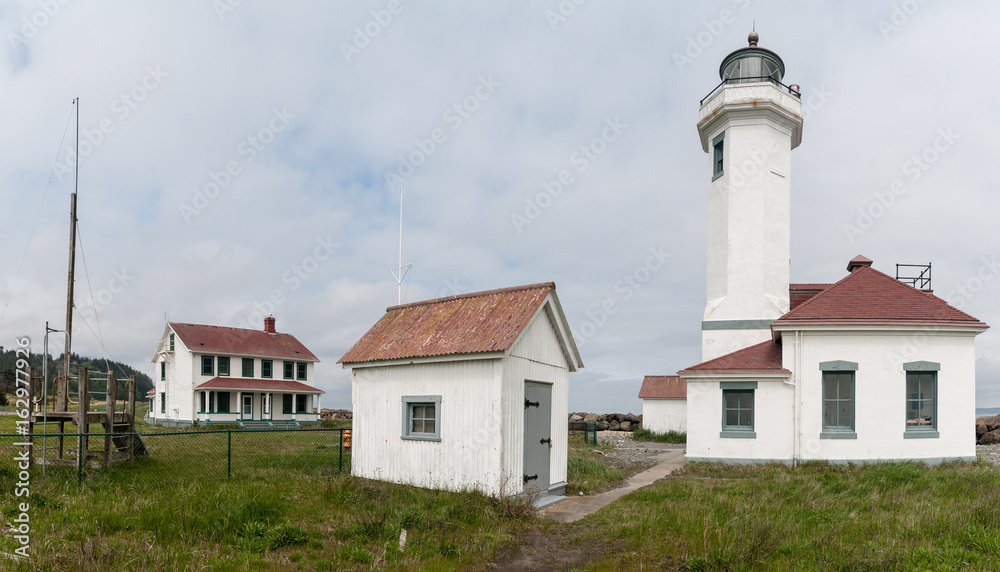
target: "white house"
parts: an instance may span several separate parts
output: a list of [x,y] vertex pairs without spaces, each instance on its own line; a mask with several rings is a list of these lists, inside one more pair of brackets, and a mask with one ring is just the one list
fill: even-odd
[[927,462],[974,459],[975,337],[989,326],[935,297],[929,289],[919,289],[872,268],[872,261],[859,255],[848,264],[848,275],[834,284],[789,284],[790,153],[801,141],[802,121],[798,87],[783,85],[784,65],[776,53],[757,47],[757,33],[751,33],[749,46],[725,57],[719,71],[724,82],[702,101],[698,128],[704,150],[709,153],[707,304],[702,324],[702,363],[678,372],[687,383],[687,460],[797,463],[802,461],[863,462],[912,459]]
[[352,370],[353,432],[352,475],[447,490],[478,489],[490,494],[515,494],[530,492],[556,497],[565,491],[567,475],[569,374],[583,367],[581,359],[552,282],[473,293],[392,307],[338,362]]
[[274,317],[267,316],[263,330],[257,330],[171,322],[167,323],[151,359],[156,365],[159,381],[152,397],[148,421],[167,426],[216,423],[235,423],[255,427],[284,427],[319,422],[319,396],[325,392],[314,387],[316,356],[292,335],[276,332]]
[[670,431],[681,432],[687,432],[687,383],[678,376],[645,376],[640,389],[638,397],[643,401],[643,416],[642,425],[645,429],[659,433],[666,433]]

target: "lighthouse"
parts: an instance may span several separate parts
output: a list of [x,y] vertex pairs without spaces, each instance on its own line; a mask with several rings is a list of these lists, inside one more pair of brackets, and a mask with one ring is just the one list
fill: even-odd
[[754,31],[749,34],[749,45],[726,56],[719,67],[721,83],[701,101],[697,126],[703,150],[708,154],[707,247],[707,300],[702,323],[702,360],[709,360],[771,338],[770,324],[789,310],[790,220],[791,150],[800,145],[803,122],[798,87],[783,85],[784,63],[776,53],[758,46],[758,34]]

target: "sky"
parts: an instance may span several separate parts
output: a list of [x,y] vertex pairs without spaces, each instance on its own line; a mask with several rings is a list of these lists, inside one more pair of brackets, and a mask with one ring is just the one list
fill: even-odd
[[570,411],[640,413],[638,391],[643,375],[673,373],[700,361],[700,324],[705,303],[707,154],[702,151],[696,127],[699,101],[719,83],[718,64],[756,28],[761,44],[784,58],[786,83],[801,85],[804,121],[802,144],[792,152],[791,281],[833,283],[846,275],[846,261],[861,253],[890,275],[897,263],[932,264],[934,293],[995,328],[977,337],[977,407],[1000,407],[1000,241],[997,173],[1000,78],[995,72],[997,3],[929,0],[820,2],[729,0],[699,2],[547,0],[527,3],[275,2],[232,0],[161,2],[0,1],[0,206],[0,345],[12,347],[16,337],[31,336],[33,352],[41,352],[45,321],[64,326],[70,192],[74,191],[74,98],[80,98],[79,246],[73,348],[80,354],[116,358],[154,375],[150,359],[166,320],[263,329],[263,315],[273,312],[279,331],[293,333],[321,359],[315,371],[323,407],[350,408],[350,376],[335,361],[397,301],[400,190],[403,186],[403,264],[413,264],[402,286],[403,302],[553,280],[586,367],[571,376]]

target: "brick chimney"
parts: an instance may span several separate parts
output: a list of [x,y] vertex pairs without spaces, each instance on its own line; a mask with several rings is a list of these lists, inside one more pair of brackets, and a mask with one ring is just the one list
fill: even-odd
[[848,272],[854,273],[854,271],[863,267],[871,267],[873,261],[861,255],[859,255],[849,261],[847,268]]
[[272,315],[268,315],[264,320],[264,331],[267,333],[276,333],[275,325],[276,321]]

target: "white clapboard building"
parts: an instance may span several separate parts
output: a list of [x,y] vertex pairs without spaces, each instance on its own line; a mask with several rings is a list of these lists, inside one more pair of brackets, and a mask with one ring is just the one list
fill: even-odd
[[583,365],[552,282],[468,294],[390,307],[379,321],[338,361],[352,370],[353,435],[352,475],[446,490],[478,489],[489,494],[537,493],[555,498],[565,491],[567,476],[569,375]]
[[650,431],[661,433],[666,433],[671,431],[683,433],[687,431],[687,384],[679,375],[661,376],[650,375],[644,377],[638,397],[643,401],[643,418],[642,427]]

